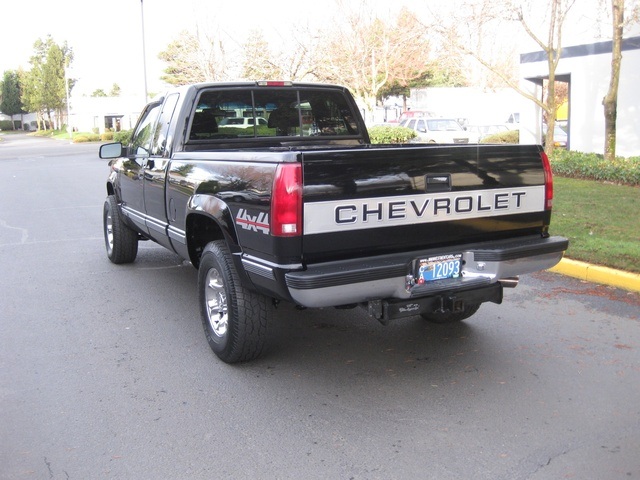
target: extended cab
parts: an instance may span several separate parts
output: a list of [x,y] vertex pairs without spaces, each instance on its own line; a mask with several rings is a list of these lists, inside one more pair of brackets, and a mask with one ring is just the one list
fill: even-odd
[[[418,315],[438,323],[459,321],[473,315],[483,302],[502,303],[503,288],[516,286],[519,275],[549,268],[559,262],[568,244],[566,238],[549,236],[553,192],[550,165],[539,145],[370,145],[367,130],[351,95],[344,87],[320,84],[245,82],[182,86],[149,103],[141,114],[128,145],[114,143],[101,146],[100,157],[111,159],[103,219],[107,255],[114,264],[134,262],[140,240],[152,240],[188,260],[197,268],[200,311],[208,343],[221,360],[231,363],[256,358],[263,350],[269,318],[278,303],[284,301],[308,308],[361,306],[378,321]],[[228,118],[249,118],[251,126],[221,127]]]

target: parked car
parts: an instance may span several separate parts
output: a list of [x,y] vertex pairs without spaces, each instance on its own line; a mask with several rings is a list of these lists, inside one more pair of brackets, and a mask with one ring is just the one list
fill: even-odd
[[[238,128],[250,128],[254,126],[254,117],[227,117],[220,120],[218,124],[218,128],[225,128],[229,127]],[[256,121],[258,125],[267,125],[268,123],[266,119],[262,117],[256,117]]]
[[[553,134],[554,142],[554,146],[561,148],[567,148],[568,140],[568,134],[557,122],[554,126],[554,136]],[[546,145],[546,138],[547,126],[545,123],[543,126],[543,135],[542,142],[543,146]]]
[[560,126],[556,125],[554,129],[554,146],[562,148],[567,148],[568,140],[568,135],[566,131]]
[[415,130],[418,137],[416,141],[419,143],[446,143],[465,144],[470,142],[470,135],[455,119],[443,118],[410,118],[403,121],[398,125]]
[[494,125],[469,125],[465,127],[470,136],[470,143],[478,143],[485,137],[509,130],[506,125],[500,124],[496,124]]
[[427,117],[431,118],[437,116],[433,112],[421,110],[410,110],[402,113],[398,119],[398,123],[401,123],[406,120],[412,118],[416,118]]

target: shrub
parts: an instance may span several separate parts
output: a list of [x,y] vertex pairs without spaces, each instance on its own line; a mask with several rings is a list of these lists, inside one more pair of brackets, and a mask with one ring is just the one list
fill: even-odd
[[482,139],[479,143],[486,144],[519,144],[519,130],[511,130],[509,131],[501,132],[496,134],[490,135]]
[[9,130],[13,130],[13,125],[12,121],[8,120],[0,120],[0,130],[5,131]]
[[416,137],[417,135],[415,131],[404,127],[382,125],[380,126],[374,126],[368,129],[370,139],[372,144],[398,144],[407,143]]
[[123,145],[127,145],[130,141],[133,132],[132,128],[131,130],[123,130],[119,132],[114,133],[113,136],[113,141],[122,143]]
[[618,157],[613,161],[606,161],[602,155],[593,153],[586,153],[561,149],[555,149],[550,159],[552,167],[553,173],[565,177],[576,178],[609,182],[634,186],[640,185],[640,157],[630,157],[628,158]]
[[106,132],[100,135],[100,139],[102,142],[113,141],[114,135],[114,133],[110,131],[108,132]]
[[84,134],[79,134],[74,136],[73,139],[74,143],[96,142],[100,141],[100,136],[95,134],[83,133]]

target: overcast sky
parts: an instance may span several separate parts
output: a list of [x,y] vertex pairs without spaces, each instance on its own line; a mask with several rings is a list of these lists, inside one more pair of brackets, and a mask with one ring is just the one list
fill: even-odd
[[[301,0],[286,0],[225,2],[218,0],[142,0],[111,0],[104,2],[93,0],[65,0],[58,2],[47,0],[30,0],[26,2],[3,3],[3,9],[7,14],[3,19],[2,33],[3,45],[0,55],[0,74],[7,70],[30,69],[29,60],[34,51],[33,44],[38,39],[45,39],[49,33],[60,46],[66,41],[74,51],[73,77],[79,79],[74,94],[90,94],[99,87],[108,92],[115,82],[127,93],[138,94],[144,91],[144,72],[142,64],[142,4],[144,9],[145,42],[148,86],[150,92],[159,92],[163,87],[159,78],[166,65],[158,59],[158,54],[185,29],[192,29],[197,24],[204,28],[210,23],[217,22],[241,44],[245,42],[246,35],[252,28],[261,27],[265,29],[283,28],[299,15],[298,21],[320,17],[323,13],[310,6],[319,4]],[[302,10],[301,5],[309,5]]]
[[[144,94],[144,78],[142,44],[142,4],[144,8],[144,21],[148,91],[156,94],[165,88],[159,78],[166,65],[158,59],[158,53],[166,49],[168,44],[177,38],[181,30],[194,28],[197,23],[202,28],[217,24],[229,37],[231,41],[241,45],[252,28],[261,28],[269,38],[287,31],[293,23],[322,25],[335,12],[332,1],[321,2],[305,0],[248,0],[236,1],[208,0],[142,0],[111,0],[104,2],[93,0],[30,0],[26,2],[12,1],[3,3],[2,39],[3,45],[0,54],[0,74],[7,70],[30,69],[29,60],[34,51],[33,44],[38,39],[45,39],[49,33],[60,46],[66,41],[74,53],[72,77],[79,79],[73,94],[88,95],[100,88],[108,92],[116,82],[125,94]],[[426,3],[431,7],[443,4],[438,10],[452,3],[446,0],[368,0],[381,11],[398,10],[402,4],[407,4],[415,11],[424,11]],[[583,6],[597,0],[577,0],[577,7]],[[360,0],[345,0],[346,4],[358,4]]]

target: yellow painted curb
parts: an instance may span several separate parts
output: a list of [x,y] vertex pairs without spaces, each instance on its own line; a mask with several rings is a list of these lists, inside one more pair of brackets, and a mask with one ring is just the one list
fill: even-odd
[[549,271],[562,274],[590,282],[595,283],[608,285],[636,292],[640,292],[640,274],[625,272],[605,267],[593,265],[586,263],[564,258],[559,264],[549,270]]

